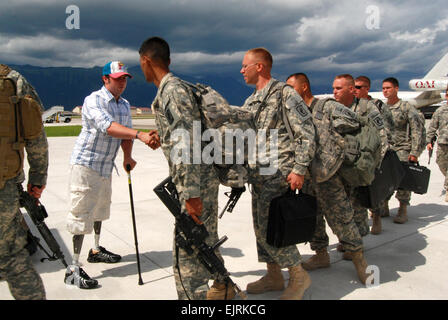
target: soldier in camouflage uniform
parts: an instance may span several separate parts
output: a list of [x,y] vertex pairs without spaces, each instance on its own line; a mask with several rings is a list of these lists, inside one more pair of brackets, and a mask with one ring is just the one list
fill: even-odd
[[[384,121],[384,125],[386,130],[389,145],[393,145],[394,127],[393,116],[387,104],[383,103],[380,99],[374,99],[368,94],[370,89],[370,79],[365,76],[360,76],[355,79],[355,96],[359,99],[363,98],[372,101],[376,105],[382,116]],[[384,208],[386,203],[386,200],[379,204],[376,208],[371,208],[372,216],[372,227],[369,233],[376,235],[381,233],[382,226],[381,223],[381,217],[388,216],[389,214],[385,212]]]
[[[333,84],[333,90],[335,99],[361,116],[367,116],[373,119],[379,119],[379,121],[373,121],[379,131],[381,139],[381,158],[383,158],[389,147],[387,132],[381,115],[376,105],[372,102],[364,98],[359,99],[355,97],[355,85],[353,77],[348,74],[342,74],[335,77]],[[357,200],[354,195],[354,188],[350,186],[350,181],[344,181],[348,186],[351,201],[354,212],[354,219],[357,226],[362,237],[366,236],[369,232],[368,217],[367,209],[362,206]],[[351,260],[351,252],[345,252],[343,257],[347,260]],[[342,244],[338,248],[339,251],[346,251]]]
[[[422,131],[425,130],[424,125],[420,120],[422,116],[414,106],[398,98],[399,83],[397,79],[391,77],[384,80],[382,90],[393,116],[395,128],[394,133],[394,141],[392,147],[394,151],[396,151],[400,161],[404,161],[417,162],[422,150],[419,150],[419,146],[425,143],[425,141],[421,141],[422,137]],[[396,197],[400,203],[399,209],[397,215],[394,219],[395,223],[403,224],[408,220],[407,215],[407,207],[410,203],[411,195],[411,191],[397,190]],[[389,211],[387,202],[384,210]]]
[[[27,241],[26,232],[21,223],[23,218],[19,209],[19,196],[17,185],[22,183],[25,179],[23,169],[23,162],[14,164],[18,169],[18,174],[12,178],[4,175],[12,164],[1,159],[0,194],[0,277],[7,281],[12,294],[15,299],[26,300],[42,300],[46,298],[45,291],[42,280],[34,268],[28,252],[25,248]],[[36,119],[40,128],[40,133],[36,139],[24,139],[24,148],[26,149],[27,157],[30,166],[28,178],[28,191],[34,198],[39,198],[46,184],[48,164],[48,146],[45,132],[42,127],[41,119]],[[0,77],[12,79],[16,85],[18,98],[30,97],[37,102],[42,112],[43,106],[41,101],[33,87],[28,83],[24,77],[7,66],[0,64]],[[5,148],[9,147],[4,143],[9,139],[4,137],[12,134],[8,132],[4,129],[16,130],[15,126],[9,123],[14,123],[14,115],[7,119],[8,109],[12,109],[8,101],[0,101],[2,116],[0,120],[1,158],[5,153]],[[2,87],[5,82],[1,81]],[[24,129],[18,127],[19,131]]]
[[[435,111],[432,117],[427,133],[426,142],[428,152],[434,148],[434,141],[437,139],[438,148],[437,149],[436,161],[443,175],[445,176],[444,187],[442,194],[445,193],[445,201],[448,202],[448,193],[445,192],[448,188],[448,107],[447,102]],[[445,97],[448,101],[448,87],[446,91]]]
[[359,278],[364,284],[368,275],[365,272],[367,264],[363,255],[363,245],[361,236],[353,218],[354,213],[348,192],[348,187],[344,182],[338,171],[344,159],[344,139],[340,134],[352,131],[358,127],[358,123],[355,113],[343,105],[332,99],[319,100],[312,95],[309,79],[304,73],[297,73],[288,77],[287,81],[302,97],[311,110],[316,131],[316,153],[312,163],[311,177],[312,189],[318,201],[318,212],[315,233],[311,242],[311,249],[317,253],[302,264],[306,270],[330,267],[330,260],[328,252],[329,239],[325,229],[325,219],[333,232],[337,235],[346,250],[352,253],[354,264]]
[[[217,225],[218,209],[218,193],[219,181],[213,165],[200,163],[192,160],[194,143],[201,143],[193,140],[193,127],[195,122],[199,124],[201,120],[199,108],[191,90],[169,71],[170,57],[169,47],[165,40],[157,37],[152,37],[143,42],[140,49],[140,65],[147,81],[153,82],[159,89],[152,105],[156,118],[156,122],[163,152],[168,162],[170,176],[177,189],[183,210],[187,212],[199,224],[203,223],[210,235],[206,240],[209,245],[215,244],[218,239]],[[215,276],[212,288],[208,288],[208,282],[212,277],[208,270],[201,264],[196,255],[190,255],[184,250],[174,244],[173,265],[177,292],[179,299],[193,299],[203,300],[232,299],[235,295],[234,288],[226,286],[221,276]],[[190,157],[179,162],[176,158],[178,145],[182,145],[182,150],[187,151]],[[180,142],[175,135],[177,131],[190,135],[188,140],[184,135]],[[222,260],[221,255],[217,252],[218,257]]]
[[[268,173],[263,171],[259,160],[256,165],[251,165],[249,171],[249,181],[252,186],[252,207],[253,223],[257,244],[258,261],[267,263],[267,274],[260,279],[247,285],[247,293],[257,294],[269,291],[278,291],[284,289],[284,282],[281,269],[288,268],[290,276],[288,286],[282,294],[281,299],[302,299],[305,290],[311,285],[311,280],[308,274],[301,266],[301,257],[297,248],[293,245],[279,248],[269,245],[266,241],[267,226],[270,200],[287,192],[289,183],[292,190],[301,189],[309,166],[314,156],[315,148],[315,132],[310,113],[302,99],[291,87],[287,86],[271,77],[272,55],[264,48],[249,49],[242,62],[241,72],[247,84],[254,84],[256,88],[255,92],[246,99],[242,108],[251,111],[254,115],[256,130],[266,130],[266,141],[257,140],[258,149],[269,146],[266,156],[273,170]],[[292,130],[292,138],[288,133],[284,120],[280,115],[283,105]],[[272,146],[273,137],[271,132],[278,132],[278,146]],[[274,155],[278,149],[278,160]]]

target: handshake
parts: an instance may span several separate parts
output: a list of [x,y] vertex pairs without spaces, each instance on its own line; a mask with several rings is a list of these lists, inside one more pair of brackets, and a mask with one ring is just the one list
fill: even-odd
[[151,130],[148,132],[139,132],[138,137],[139,139],[147,145],[154,150],[160,147],[161,145],[159,136],[157,130]]

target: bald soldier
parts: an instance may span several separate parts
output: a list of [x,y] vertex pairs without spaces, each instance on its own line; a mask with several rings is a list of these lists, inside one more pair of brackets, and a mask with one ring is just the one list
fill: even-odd
[[[275,198],[286,193],[289,187],[293,190],[302,188],[305,176],[314,156],[315,148],[315,130],[307,107],[300,96],[289,86],[284,87],[283,83],[272,78],[271,71],[273,62],[272,55],[265,48],[255,48],[247,51],[243,59],[240,72],[243,76],[246,83],[250,85],[255,85],[255,92],[245,100],[243,108],[253,113],[255,118],[255,124],[258,132],[266,131],[266,139],[257,140],[257,145],[259,152],[265,145],[278,150],[267,150],[266,158],[275,165],[273,172],[264,172],[260,161],[249,169],[249,182],[252,186],[252,213],[257,245],[258,261],[267,263],[267,274],[260,279],[247,285],[247,293],[258,294],[270,291],[280,291],[284,289],[284,281],[281,270],[288,267],[289,275],[289,282],[280,299],[289,300],[298,300],[302,299],[304,292],[311,284],[311,280],[307,272],[302,268],[300,255],[296,246],[292,245],[280,248],[269,245],[266,240],[270,201]],[[289,121],[292,131],[290,138],[283,118],[277,116],[282,105],[281,95],[283,98],[286,116]],[[278,146],[273,146],[274,134],[278,135]],[[278,159],[276,159],[276,151],[278,151]]]
[[[381,142],[381,159],[383,158],[389,148],[388,138],[383,119],[377,107],[373,102],[363,98],[358,99],[355,95],[355,83],[353,77],[348,74],[342,74],[335,77],[333,83],[333,93],[336,100],[361,116],[367,116],[372,119],[379,119],[379,121],[373,121],[380,134]],[[350,195],[351,200],[354,211],[354,218],[359,230],[361,236],[366,236],[369,232],[368,218],[367,209],[361,206],[354,196],[354,188],[351,188]],[[348,253],[344,254],[345,259],[350,259],[350,254]],[[350,180],[345,182],[350,186]],[[344,251],[343,247],[338,250]]]
[[316,131],[316,153],[312,165],[311,175],[313,190],[318,202],[318,212],[315,233],[311,242],[311,249],[317,253],[303,263],[303,267],[307,270],[330,267],[330,260],[328,252],[329,239],[325,229],[325,219],[346,250],[352,254],[352,258],[359,280],[365,285],[368,276],[366,272],[367,264],[363,254],[363,246],[362,239],[353,217],[354,213],[346,186],[342,178],[338,172],[344,159],[343,139],[341,132],[357,129],[358,125],[356,114],[343,105],[332,99],[317,99],[312,94],[309,80],[305,73],[297,73],[288,77],[286,83],[292,86],[302,97],[311,110]]

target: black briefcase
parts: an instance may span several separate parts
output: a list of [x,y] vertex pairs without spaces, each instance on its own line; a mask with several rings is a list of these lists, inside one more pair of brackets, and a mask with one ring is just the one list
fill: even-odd
[[418,163],[406,162],[402,162],[403,167],[405,170],[405,175],[402,180],[400,184],[398,189],[409,191],[419,194],[425,194],[428,188],[430,176],[430,170],[424,166],[420,166]]
[[375,177],[371,185],[367,186],[357,187],[355,190],[355,197],[364,208],[376,208],[383,201],[392,196],[399,186],[405,174],[405,170],[395,151],[391,150],[388,150],[385,155],[381,164],[380,168],[376,169],[375,173]]
[[317,202],[315,197],[301,192],[297,194],[290,189],[286,194],[273,199],[270,204],[269,211],[269,216],[267,228],[267,243],[278,248],[310,241],[314,233],[316,225]]

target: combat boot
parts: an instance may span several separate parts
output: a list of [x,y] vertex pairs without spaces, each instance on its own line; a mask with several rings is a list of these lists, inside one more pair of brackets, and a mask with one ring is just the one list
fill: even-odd
[[305,290],[309,288],[311,284],[311,279],[308,273],[303,268],[301,265],[289,268],[289,279],[287,287],[280,298],[280,300],[302,300]]
[[260,279],[254,282],[248,284],[246,289],[247,293],[252,294],[259,294],[270,291],[280,291],[284,289],[284,279],[279,265],[275,263],[267,263],[267,274]]
[[302,262],[302,267],[306,270],[311,271],[320,268],[326,268],[330,267],[330,258],[328,252],[326,248],[322,249],[316,250],[316,254],[303,263]]
[[400,203],[400,204],[397,215],[394,219],[393,222],[399,224],[403,224],[408,221],[407,214],[407,206],[405,203],[401,202]]
[[385,201],[384,204],[384,209],[382,213],[381,212],[381,217],[389,217],[390,215],[388,203],[388,201]]
[[367,278],[371,275],[366,273],[366,268],[367,270],[368,265],[364,257],[363,252],[362,250],[357,250],[359,251],[352,252],[352,262],[353,262],[357,272],[359,280],[362,282],[360,283],[366,284],[366,282]]
[[207,291],[207,295],[206,299],[209,300],[232,300],[235,296],[236,295],[234,286],[232,284],[228,283],[229,284],[219,282],[215,280],[214,280],[213,284],[210,289],[210,290]]
[[381,215],[379,214],[373,214],[372,219],[372,226],[370,232],[371,234],[376,235],[380,234],[382,230]]

